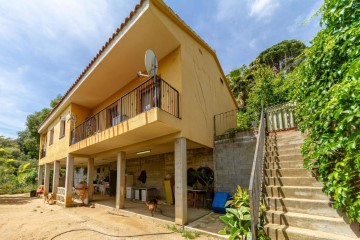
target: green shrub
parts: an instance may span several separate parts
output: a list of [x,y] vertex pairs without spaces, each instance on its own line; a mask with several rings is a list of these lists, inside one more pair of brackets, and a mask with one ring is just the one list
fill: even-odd
[[316,35],[312,42],[312,46],[305,50],[306,59],[301,65],[297,75],[299,83],[299,90],[297,94],[297,119],[300,120],[299,126],[302,131],[307,131],[308,135],[302,150],[306,157],[304,163],[306,167],[316,170],[320,180],[324,182],[324,191],[334,199],[334,208],[343,208],[350,220],[360,222],[360,84],[360,1],[352,0],[339,1],[335,0],[325,0],[320,10],[322,15],[321,22],[324,28]]
[[[236,239],[241,239],[252,240],[251,226],[250,201],[248,190],[244,190],[239,186],[237,186],[237,190],[233,196],[231,200],[227,201],[226,206],[231,206],[231,208],[226,208],[226,214],[219,217],[222,222],[226,225],[224,229],[221,230],[217,233],[225,235],[229,233],[229,240]],[[263,230],[264,220],[265,206],[266,205],[262,204],[260,210],[260,221],[257,227],[257,239],[262,240],[266,240],[271,239],[266,236]]]

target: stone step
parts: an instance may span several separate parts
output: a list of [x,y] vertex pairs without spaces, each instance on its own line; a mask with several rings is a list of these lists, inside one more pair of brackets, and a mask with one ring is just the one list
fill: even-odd
[[318,181],[313,177],[265,177],[264,182],[266,186],[302,186],[319,187],[323,187],[323,183],[322,183]]
[[265,146],[265,150],[270,152],[273,151],[277,151],[292,150],[296,150],[300,152],[301,146],[303,144],[288,144],[280,145],[280,146],[276,144],[266,144]]
[[292,168],[296,168],[303,169],[303,161],[288,161],[274,162],[270,162],[266,161],[264,167],[267,169],[275,169]]
[[286,150],[278,149],[280,150],[272,151],[266,151],[265,156],[280,156],[297,155],[301,155],[301,151],[298,149],[284,149]]
[[265,177],[315,177],[315,176],[310,170],[302,168],[285,168],[281,169],[266,169],[265,172]]
[[340,217],[331,217],[321,216],[309,214],[289,212],[276,211],[268,210],[265,214],[265,222],[272,224],[284,225],[294,227],[307,229],[316,231],[320,231],[330,233],[337,234],[341,233],[341,235],[349,237],[357,237],[355,233],[351,229],[349,225]]
[[296,155],[289,155],[273,156],[265,156],[265,161],[268,162],[273,162],[290,161],[303,161],[304,157],[299,153]]
[[321,216],[334,217],[340,217],[339,213],[333,208],[331,202],[327,200],[313,200],[309,199],[287,198],[277,198],[267,197],[265,200],[267,209],[269,210],[287,212],[303,213],[308,214],[312,214]]
[[306,229],[289,226],[284,225],[272,224],[266,224],[264,227],[265,231],[270,238],[274,240],[300,240],[298,239],[305,240],[354,240],[359,238],[354,238],[345,236],[340,233],[335,234],[331,233]]
[[268,197],[272,197],[291,198],[307,199],[320,200],[329,200],[329,198],[326,194],[322,192],[322,187],[297,186],[266,186],[265,188],[265,192]]

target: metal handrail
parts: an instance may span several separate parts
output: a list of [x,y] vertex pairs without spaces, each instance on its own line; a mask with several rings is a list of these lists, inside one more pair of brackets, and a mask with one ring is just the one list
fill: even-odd
[[264,109],[262,109],[261,113],[260,122],[255,152],[252,168],[249,187],[250,212],[251,216],[251,225],[252,239],[256,240],[257,231],[256,227],[259,221],[260,215],[260,209],[262,192],[263,174],[264,159],[265,143],[265,132]]
[[153,77],[130,91],[100,111],[88,118],[76,127],[74,131],[72,132],[71,137],[70,145],[78,142],[96,134],[127,120],[141,113],[157,107],[173,115],[178,118],[180,118],[179,103],[179,92],[165,81],[158,77],[156,83]]

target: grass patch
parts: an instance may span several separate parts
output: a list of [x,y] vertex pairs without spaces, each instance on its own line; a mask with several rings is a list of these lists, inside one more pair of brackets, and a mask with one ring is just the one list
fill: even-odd
[[168,230],[182,234],[181,235],[181,236],[187,239],[194,239],[200,236],[200,234],[199,232],[187,230],[183,228],[179,228],[179,229],[174,225],[167,225]]

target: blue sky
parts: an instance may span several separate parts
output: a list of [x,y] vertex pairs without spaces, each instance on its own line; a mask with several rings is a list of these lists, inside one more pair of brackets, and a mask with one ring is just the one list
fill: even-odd
[[[17,132],[23,130],[27,115],[48,106],[51,99],[55,98],[59,94],[64,94],[80,74],[89,62],[139,1],[121,0],[47,0],[22,0],[12,1],[0,0],[0,135],[16,138]],[[322,4],[323,0],[168,0],[164,0],[179,16],[215,50],[226,74],[230,71],[244,64],[248,64],[263,50],[283,40],[290,39],[299,39],[308,44],[319,29],[319,17],[309,20]]]

